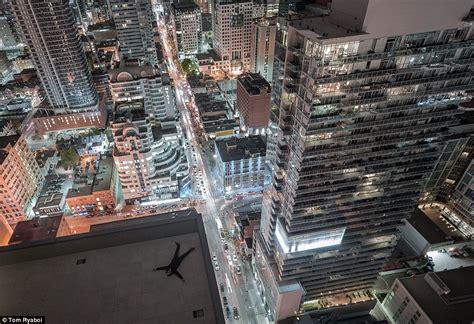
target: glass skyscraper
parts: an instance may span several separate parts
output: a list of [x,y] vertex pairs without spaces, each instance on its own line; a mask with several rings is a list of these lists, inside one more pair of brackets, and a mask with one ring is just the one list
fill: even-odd
[[96,109],[98,101],[98,97],[94,87],[86,59],[78,33],[72,8],[68,0],[41,1],[33,0],[11,0],[10,3],[22,36],[29,48],[32,59],[50,105],[55,112],[75,112]]

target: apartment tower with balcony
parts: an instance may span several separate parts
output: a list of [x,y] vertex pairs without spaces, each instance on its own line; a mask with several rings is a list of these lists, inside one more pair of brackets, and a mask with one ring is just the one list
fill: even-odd
[[317,17],[314,13],[299,12],[279,21],[276,43],[272,91],[274,100],[268,139],[267,156],[273,168],[273,183],[263,194],[261,231],[257,234],[255,254],[256,277],[260,282],[261,295],[270,316],[277,320],[305,311],[318,309],[336,299],[352,292],[369,290],[382,266],[390,256],[398,240],[398,227],[403,219],[409,218],[443,147],[449,127],[457,123],[458,103],[468,99],[466,91],[474,86],[472,68],[474,60],[472,24],[470,16],[471,0],[459,0],[448,2],[440,0],[355,0],[349,1],[333,0],[330,15]]
[[152,199],[168,199],[178,197],[183,183],[188,175],[188,167],[186,158],[178,139],[179,133],[175,127],[170,135],[170,129],[163,129],[159,126],[152,126],[150,120],[143,107],[143,100],[118,103],[115,108],[114,119],[111,126],[114,143],[113,157],[120,182],[123,196],[127,203]]
[[132,66],[115,69],[108,71],[111,93],[112,91],[112,98],[115,103],[125,102],[135,100],[143,100],[145,110],[153,124],[167,122],[171,122],[174,127],[176,114],[176,106],[173,87],[169,75],[161,72],[160,69],[147,65],[142,66]]

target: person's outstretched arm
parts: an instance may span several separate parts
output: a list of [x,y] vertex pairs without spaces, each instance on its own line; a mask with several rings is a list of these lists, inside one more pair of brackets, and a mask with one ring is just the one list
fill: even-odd
[[188,254],[189,256],[189,252],[190,253],[196,248],[190,248],[189,250],[179,257],[180,261],[182,261]]

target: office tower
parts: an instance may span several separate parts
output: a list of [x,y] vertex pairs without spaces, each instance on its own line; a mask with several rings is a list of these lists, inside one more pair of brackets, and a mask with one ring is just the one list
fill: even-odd
[[160,70],[148,65],[144,66],[133,66],[116,69],[109,71],[109,77],[113,100],[116,103],[139,99],[143,100],[145,112],[148,114],[152,123],[170,121],[174,121],[176,116],[176,107],[174,95],[174,90],[169,77],[167,74],[163,74]]
[[60,0],[52,2],[45,2],[29,0],[10,0],[11,6],[24,41],[30,49],[31,57],[46,94],[47,100],[55,112],[73,112],[97,109],[98,97],[93,85],[91,76],[74,19],[73,11],[69,1],[65,0]]
[[193,2],[180,2],[171,4],[171,13],[172,21],[175,32],[175,45],[179,56],[185,56],[191,54],[195,54],[199,52],[202,44],[202,20],[200,8]]
[[263,18],[252,22],[251,56],[250,71],[253,73],[258,73],[264,77],[268,82],[272,82],[274,56],[276,31],[276,20],[273,18]]
[[213,28],[213,47],[218,55],[224,62],[223,68],[226,73],[235,74],[250,70],[251,26],[253,8],[253,3],[249,1],[223,0],[216,0],[215,5]]
[[6,221],[13,228],[17,222],[25,220],[27,214],[33,206],[31,206],[32,200],[37,191],[41,186],[44,179],[33,154],[30,150],[24,138],[18,135],[12,135],[10,136],[0,137],[0,217],[4,217]]
[[111,9],[117,32],[117,37],[119,41],[122,53],[125,59],[133,60],[137,60],[153,65],[158,63],[154,40],[153,23],[154,17],[150,0],[110,0]]
[[158,126],[152,126],[148,117],[144,110],[142,101],[133,101],[117,104],[114,119],[111,126],[114,139],[114,146],[113,155],[121,186],[124,199],[132,203],[136,200],[177,198],[179,195],[180,183],[187,174],[188,167],[185,156],[180,146],[177,132],[175,126],[174,133],[170,133],[171,129],[162,129]]
[[[472,88],[472,25],[465,20],[471,8],[470,0],[459,0],[449,3],[439,0],[379,1],[367,0],[353,1],[333,0],[330,16],[316,17],[310,13],[301,12],[281,21],[276,43],[273,83],[273,95],[276,106],[272,120],[278,122],[278,127],[270,127],[269,140],[276,154],[272,157],[273,184],[263,196],[261,235],[257,235],[256,259],[257,273],[270,315],[277,320],[297,312],[318,308],[320,298],[369,289],[382,265],[390,256],[398,238],[397,227],[413,210],[444,143],[448,128],[457,123],[458,103],[467,99],[466,90]],[[298,291],[304,295],[300,305],[285,303],[285,308],[279,308],[281,299],[292,293],[297,297]]]
[[264,135],[269,122],[271,99],[271,88],[269,83],[259,74],[252,73],[241,75],[237,81],[237,89],[236,108],[240,116],[241,126],[246,133],[257,135],[261,134]]

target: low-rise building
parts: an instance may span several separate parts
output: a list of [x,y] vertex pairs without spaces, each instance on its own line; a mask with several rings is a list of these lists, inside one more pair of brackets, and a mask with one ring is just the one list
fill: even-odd
[[71,230],[62,214],[58,216],[44,218],[38,217],[19,222],[15,228],[7,245],[30,243],[37,241],[51,240],[57,237],[66,236],[71,234]]
[[239,133],[239,126],[233,117],[232,113],[228,107],[226,102],[222,100],[215,100],[207,93],[197,93],[195,96],[195,102],[200,115],[206,138],[210,139],[227,137],[232,136],[237,133]]
[[116,203],[115,190],[116,183],[114,177],[114,162],[112,157],[106,157],[105,159],[99,160],[92,175],[91,173],[85,182],[75,183],[72,188],[68,191],[66,198],[67,205],[71,212],[75,213],[87,211],[100,211],[113,209]]
[[19,135],[12,135],[10,136],[0,137],[0,217],[4,218],[12,228],[20,221],[25,221],[27,213],[32,209],[32,201],[38,190],[42,185],[44,178],[35,159],[34,155],[30,150],[24,137]]
[[36,217],[49,217],[62,216],[64,212],[65,202],[65,195],[60,192],[55,192],[50,194],[45,194],[38,197],[35,207],[33,207],[33,211]]
[[24,98],[15,98],[13,99],[8,99],[0,100],[0,119],[16,119],[23,118],[32,110],[31,100]]
[[46,102],[42,102],[31,121],[33,128],[39,136],[43,136],[49,133],[57,133],[67,131],[78,131],[93,128],[104,129],[106,126],[107,117],[105,96],[101,94],[98,109],[92,109],[87,111],[71,113],[57,113],[51,110],[49,106]]
[[382,303],[381,308],[385,316],[389,323],[405,323],[409,324],[420,323],[434,324],[435,323],[470,323],[473,319],[472,314],[472,310],[474,306],[474,300],[472,294],[472,287],[474,287],[474,266],[460,268],[438,272],[432,272],[407,278],[397,278]]
[[195,55],[197,60],[200,72],[207,75],[214,76],[218,76],[222,74],[227,63],[221,59],[213,49],[212,49],[205,53],[200,53]]
[[263,187],[264,183],[265,171],[266,144],[262,137],[258,136],[249,136],[249,137],[218,140],[215,142],[217,157],[217,164],[220,176],[222,186],[226,192],[241,191],[246,189]]

